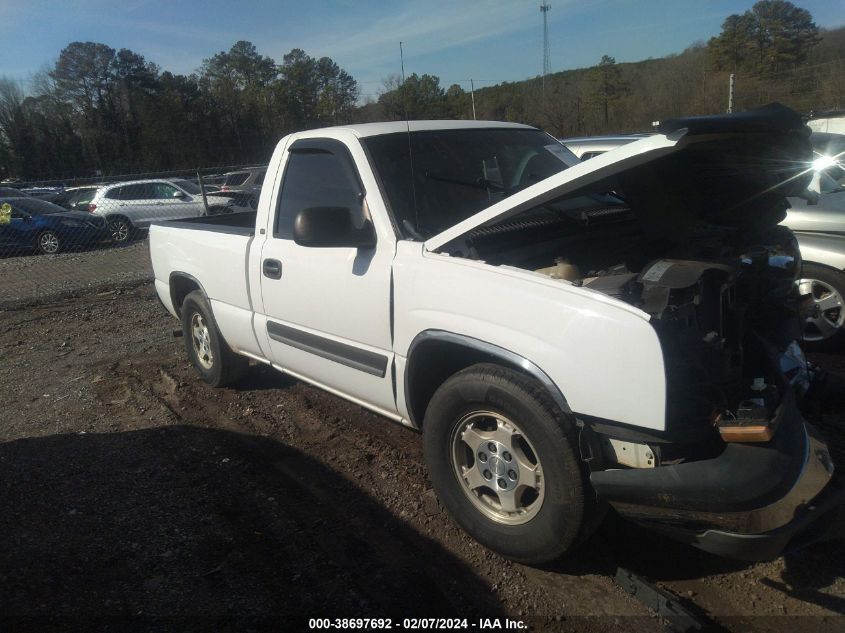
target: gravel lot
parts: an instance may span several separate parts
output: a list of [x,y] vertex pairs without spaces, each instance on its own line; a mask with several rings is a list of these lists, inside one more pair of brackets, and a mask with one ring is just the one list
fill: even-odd
[[13,257],[0,257],[0,277],[3,281],[0,293],[0,310],[68,296],[130,284],[153,279],[148,242],[144,239],[120,247],[106,246],[90,250],[71,251],[54,255],[33,255]]
[[[680,600],[729,631],[845,631],[845,541],[823,543],[770,563],[748,564],[726,561],[642,531],[611,516],[597,534],[569,558],[551,568],[535,569],[507,562],[470,540],[440,507],[429,488],[418,434],[319,390],[259,366],[234,388],[214,390],[201,383],[188,365],[181,340],[170,336],[177,324],[161,310],[148,283],[136,287],[100,292],[0,312],[0,380],[5,398],[0,441],[0,615],[9,630],[173,630],[307,629],[307,617],[380,617],[449,616],[523,619],[535,630],[663,630],[665,623],[612,583],[620,564],[678,595]],[[133,280],[145,243],[97,255],[117,258]],[[820,356],[820,362],[842,368],[841,355]],[[19,264],[0,261],[6,275]]]

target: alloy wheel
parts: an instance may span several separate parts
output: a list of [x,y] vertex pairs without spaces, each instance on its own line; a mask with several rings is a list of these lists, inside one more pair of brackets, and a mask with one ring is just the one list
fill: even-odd
[[804,340],[812,342],[822,341],[831,337],[838,333],[845,323],[845,303],[841,294],[831,285],[821,280],[815,279],[800,279],[799,284],[799,292],[803,295],[812,295],[813,307],[805,318],[804,335]]
[[117,242],[124,242],[128,240],[130,229],[128,224],[125,220],[119,219],[110,222],[109,224],[113,240]]
[[475,507],[491,520],[508,525],[519,525],[530,521],[539,511],[544,499],[543,471],[537,453],[517,424],[500,414],[487,411],[477,411],[465,415],[457,424],[451,438],[451,455],[454,471],[463,491]]
[[42,251],[47,254],[53,254],[58,252],[59,248],[59,239],[53,232],[44,232],[39,238],[39,246]]
[[202,315],[198,313],[194,313],[191,319],[191,334],[193,347],[198,361],[203,368],[208,369],[212,368],[214,361],[211,345],[211,339],[209,329]]

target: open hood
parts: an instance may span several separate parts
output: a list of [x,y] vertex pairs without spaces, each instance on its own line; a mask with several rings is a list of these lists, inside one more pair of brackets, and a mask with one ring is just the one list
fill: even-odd
[[614,191],[622,197],[646,230],[656,238],[682,240],[690,228],[702,221],[739,227],[769,225],[773,226],[782,220],[788,207],[785,197],[797,195],[806,190],[811,178],[812,149],[809,139],[810,132],[797,113],[778,103],[751,111],[735,114],[673,119],[660,124],[657,134],[628,144],[566,169],[510,196],[425,241],[426,250],[435,251],[452,241],[478,228],[496,223],[564,196]]

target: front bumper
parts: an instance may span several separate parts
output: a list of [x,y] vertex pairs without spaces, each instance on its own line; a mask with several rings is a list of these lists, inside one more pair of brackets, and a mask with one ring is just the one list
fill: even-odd
[[[666,531],[667,535],[709,552],[729,558],[751,561],[773,560],[784,553],[796,550],[815,542],[836,538],[842,538],[845,521],[845,512],[842,507],[845,502],[845,486],[840,482],[833,482],[808,506],[786,525],[767,532],[755,534],[743,534],[714,530],[707,530],[703,532],[690,531],[677,528]],[[658,531],[665,531],[658,527]]]
[[724,556],[746,560],[765,560],[774,558],[784,551],[824,537],[827,528],[845,501],[845,486],[833,479],[834,467],[827,444],[815,429],[804,421],[796,405],[794,395],[788,392],[776,414],[778,426],[773,439],[765,443],[732,443],[716,458],[649,469],[610,470],[591,473],[591,481],[597,493],[625,517],[700,548]]

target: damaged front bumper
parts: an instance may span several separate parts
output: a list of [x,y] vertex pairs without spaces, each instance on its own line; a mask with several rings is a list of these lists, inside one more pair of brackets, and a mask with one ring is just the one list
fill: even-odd
[[835,516],[845,501],[845,486],[834,480],[834,466],[827,444],[815,429],[803,420],[792,393],[788,391],[776,414],[777,432],[767,443],[729,443],[719,456],[711,459],[647,469],[608,470],[591,473],[591,482],[598,495],[609,502],[622,516],[713,553],[743,560],[771,560],[787,549],[793,549],[824,537]]

